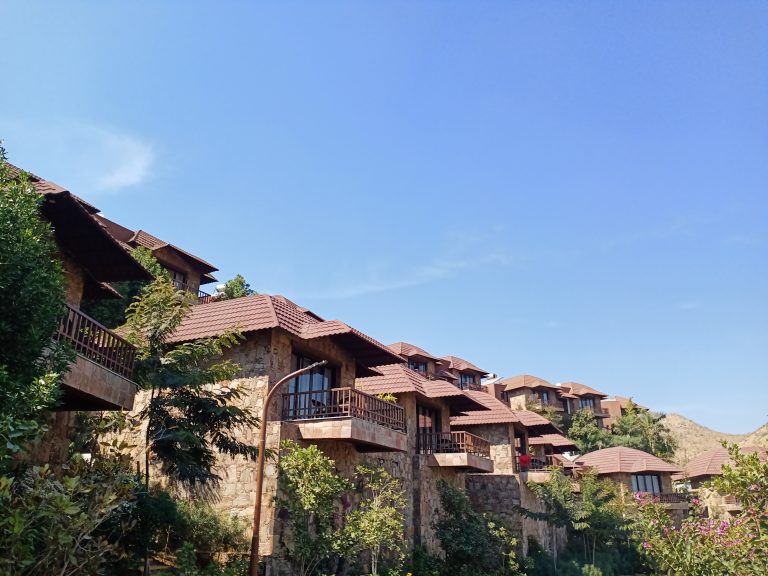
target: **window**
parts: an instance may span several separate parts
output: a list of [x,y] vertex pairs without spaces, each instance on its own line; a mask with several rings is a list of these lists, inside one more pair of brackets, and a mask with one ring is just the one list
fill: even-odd
[[423,374],[427,374],[427,366],[426,362],[415,360],[409,360],[408,366],[411,370],[417,371]]
[[460,388],[463,389],[475,384],[475,374],[470,374],[460,373]]
[[588,409],[594,411],[595,409],[595,403],[594,398],[588,397],[590,398],[582,398],[579,400],[580,404],[581,409]]
[[661,494],[660,485],[660,479],[658,475],[652,474],[646,474],[642,475],[634,474],[631,477],[633,492],[641,492],[655,494]]
[[[289,384],[289,403],[289,410],[292,417],[297,418],[310,418],[323,411],[324,407],[330,403],[330,389],[337,387],[337,372],[335,368],[327,366],[319,366],[291,380]],[[296,354],[292,354],[292,371],[305,367],[316,361]]]
[[437,410],[417,404],[418,428],[419,433],[436,433],[441,431],[440,418],[440,414]]
[[173,283],[177,288],[185,290],[187,287],[187,279],[186,274],[181,272],[170,269],[168,269]]
[[539,393],[539,397],[542,402],[542,403],[547,404],[549,403],[549,392],[547,391],[540,391]]

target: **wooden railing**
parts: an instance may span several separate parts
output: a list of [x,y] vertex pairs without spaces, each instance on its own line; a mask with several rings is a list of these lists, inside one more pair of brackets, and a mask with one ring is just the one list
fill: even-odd
[[658,501],[662,503],[681,503],[688,502],[690,498],[687,493],[679,492],[675,492],[671,493],[664,493],[653,495],[654,499],[658,498]]
[[179,290],[182,290],[197,295],[197,299],[199,304],[207,303],[213,301],[215,301],[215,297],[210,294],[192,286],[177,280],[172,280],[173,285]]
[[71,306],[67,305],[65,314],[61,321],[58,332],[55,337],[58,340],[66,340],[72,345],[78,354],[128,379],[132,377],[135,354],[134,346],[93,319]]
[[404,408],[398,405],[352,388],[335,388],[322,391],[287,393],[283,394],[283,420],[324,419],[328,418],[351,417],[372,422],[397,431],[406,432]]
[[530,464],[524,467],[521,466],[520,461],[520,456],[517,454],[516,459],[517,470],[543,471],[554,466],[558,466],[558,464],[551,455],[530,456]]
[[423,454],[440,453],[468,453],[490,458],[490,442],[482,438],[467,432],[461,431],[451,431],[453,432],[429,433],[419,433],[417,439],[419,453]]

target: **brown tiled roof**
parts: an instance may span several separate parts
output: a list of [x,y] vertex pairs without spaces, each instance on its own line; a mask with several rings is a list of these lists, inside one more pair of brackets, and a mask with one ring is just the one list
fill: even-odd
[[423,349],[414,345],[404,342],[397,342],[387,346],[395,353],[407,358],[413,356],[419,356],[436,361],[438,358],[430,354]]
[[559,448],[566,449],[570,448],[577,449],[576,445],[570,440],[561,434],[552,433],[535,436],[529,436],[528,443],[531,445],[548,445]]
[[527,428],[531,429],[535,429],[537,434],[542,434],[550,432],[560,433],[561,430],[544,417],[534,412],[527,410],[514,410],[515,414],[518,418],[521,424]]
[[448,369],[454,369],[460,371],[473,371],[483,375],[488,374],[488,371],[480,368],[464,359],[454,356],[445,356],[440,359]]
[[509,391],[524,388],[530,388],[532,389],[541,387],[554,389],[558,389],[558,387],[541,378],[530,375],[524,374],[507,378],[501,381],[504,386],[504,391]]
[[499,400],[492,395],[481,391],[475,391],[467,390],[465,393],[488,409],[480,411],[466,411],[459,415],[451,417],[451,426],[457,426],[474,425],[521,422],[514,411],[505,403]]
[[352,351],[358,361],[365,366],[373,366],[390,363],[401,363],[402,359],[381,343],[344,323],[338,320],[324,321],[310,311],[295,304],[284,297],[261,294],[229,300],[216,301],[191,307],[183,321],[168,341],[173,342],[183,342],[200,338],[219,335],[232,328],[237,327],[244,333],[275,328],[282,328],[293,335],[306,340],[324,337],[332,337],[342,346]]
[[[726,448],[720,446],[699,455],[689,461],[684,470],[684,476],[691,479],[708,476],[720,475],[724,464],[731,463],[730,456]],[[757,453],[762,460],[768,459],[768,454],[765,449],[755,446],[745,446],[740,448],[742,453]]]
[[429,380],[417,372],[408,368],[402,364],[376,366],[376,370],[384,375],[356,378],[356,385],[361,389],[372,394],[392,394],[412,392],[425,398],[440,399],[446,400],[456,412],[468,410],[485,410],[485,406],[476,400],[466,392],[447,382],[440,380]]
[[679,468],[651,454],[636,449],[624,447],[611,447],[582,455],[576,460],[580,466],[592,468],[599,474],[656,472],[666,472],[675,473],[680,472]]
[[567,391],[577,396],[593,395],[605,398],[609,395],[602,392],[596,390],[588,386],[574,382],[566,382],[560,384],[560,387],[567,388]]
[[559,454],[556,453],[552,455],[553,460],[557,461],[561,467],[566,468],[574,469],[579,467],[577,463]]

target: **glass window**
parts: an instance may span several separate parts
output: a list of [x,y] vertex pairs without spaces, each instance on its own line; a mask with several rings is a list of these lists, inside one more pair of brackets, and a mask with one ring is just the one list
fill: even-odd
[[[290,402],[289,408],[292,418],[310,418],[323,411],[331,401],[330,389],[337,387],[337,373],[335,368],[327,366],[317,367],[291,380],[289,384]],[[315,362],[316,361],[296,354],[292,354],[292,371],[298,370]]]
[[595,403],[594,398],[581,398],[579,402],[580,402],[580,407],[583,409],[589,409],[594,411],[595,405]]
[[415,360],[409,360],[409,368],[413,370],[417,371],[423,374],[427,374],[427,366],[426,362]]
[[549,392],[547,391],[539,391],[539,396],[542,402],[545,403],[549,403]]
[[655,494],[659,494],[661,493],[659,476],[654,474],[636,475],[631,476],[632,484],[632,490],[635,492],[641,492]]
[[470,374],[460,373],[460,388],[465,389],[467,386],[475,384],[475,374]]

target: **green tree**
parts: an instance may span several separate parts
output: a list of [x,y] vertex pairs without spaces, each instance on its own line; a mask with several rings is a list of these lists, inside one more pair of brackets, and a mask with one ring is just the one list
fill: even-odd
[[677,444],[669,429],[665,427],[662,422],[664,414],[651,412],[646,410],[640,410],[631,400],[626,408],[624,413],[614,424],[611,429],[611,445],[616,446],[622,446],[639,449],[670,461],[674,457]]
[[219,361],[224,351],[238,343],[241,335],[235,330],[217,336],[174,345],[168,343],[168,339],[180,324],[191,305],[187,293],[177,290],[165,276],[160,276],[143,289],[141,296],[128,307],[127,337],[139,348],[134,378],[140,388],[149,391],[149,399],[140,416],[147,420],[145,482],[149,485],[149,461],[151,456],[158,460],[162,471],[171,481],[178,482],[188,488],[199,488],[219,480],[213,469],[217,452],[256,459],[258,448],[237,439],[239,429],[259,427],[259,420],[250,411],[235,405],[244,392],[235,386],[215,386],[220,382],[233,379],[240,367],[227,360]]
[[220,300],[227,300],[255,294],[255,291],[250,288],[250,284],[246,282],[245,278],[239,274],[233,278],[226,282],[224,287],[224,291],[219,297]]
[[325,561],[331,558],[339,547],[339,532],[334,522],[334,515],[338,512],[341,495],[353,487],[350,482],[336,473],[334,461],[323,454],[315,444],[303,448],[293,441],[286,441],[281,444],[281,456],[279,466],[279,483],[282,495],[277,499],[278,506],[286,513],[290,533],[286,539],[288,555],[293,567],[293,573],[302,576],[311,575]]
[[400,480],[394,478],[381,467],[372,467],[360,464],[356,468],[356,478],[363,488],[362,500],[358,507],[348,514],[341,536],[345,544],[344,551],[346,556],[355,556],[367,550],[371,556],[371,575],[379,575],[379,561],[383,553],[395,556],[398,562],[402,562],[404,541],[404,511],[406,503],[405,494]]
[[580,410],[573,415],[568,432],[568,436],[576,445],[580,453],[583,454],[611,446],[610,432],[605,428],[601,427],[596,417],[592,411],[588,410]]

